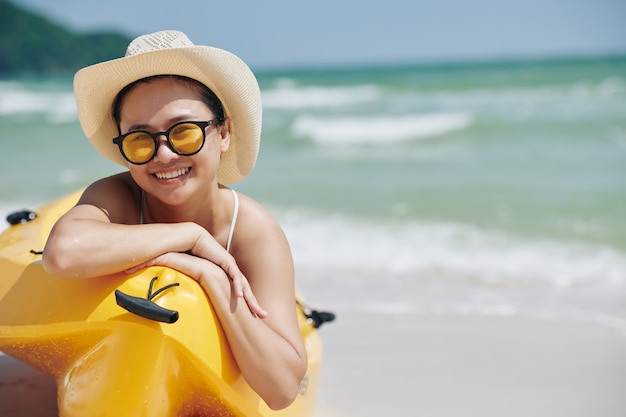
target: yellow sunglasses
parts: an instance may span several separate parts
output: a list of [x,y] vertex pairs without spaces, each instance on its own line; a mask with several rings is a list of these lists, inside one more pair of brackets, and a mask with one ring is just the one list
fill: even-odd
[[211,125],[216,125],[222,119],[215,119],[208,121],[186,121],[177,123],[170,127],[167,131],[154,133],[143,130],[132,131],[119,136],[112,140],[119,148],[122,155],[128,162],[138,165],[146,164],[156,156],[158,150],[159,142],[158,138],[162,135],[166,137],[168,145],[172,151],[179,155],[188,156],[198,153],[203,147],[206,137],[206,128]]

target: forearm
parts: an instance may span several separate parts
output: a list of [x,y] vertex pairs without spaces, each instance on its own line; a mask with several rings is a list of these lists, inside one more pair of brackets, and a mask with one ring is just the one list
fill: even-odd
[[44,268],[53,275],[66,278],[88,278],[120,272],[167,252],[183,252],[190,249],[199,235],[199,226],[192,223],[137,225],[126,225],[110,223],[89,219],[71,219],[56,224],[52,231],[44,249],[43,260]]
[[256,318],[242,299],[233,296],[228,279],[212,276],[201,276],[201,283],[207,292],[225,332],[236,360],[244,376],[249,384],[264,400],[271,408],[280,409],[285,407],[292,403],[296,396],[302,379],[306,371],[307,363],[306,352],[292,343],[284,336],[269,326],[268,322],[272,317],[265,319]]

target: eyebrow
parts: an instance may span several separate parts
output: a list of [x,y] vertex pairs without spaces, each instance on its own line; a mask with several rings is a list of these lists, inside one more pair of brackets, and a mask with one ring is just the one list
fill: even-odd
[[[175,124],[179,122],[186,121],[191,121],[199,118],[195,115],[189,114],[185,114],[174,117],[168,120],[168,128]],[[151,126],[148,124],[140,123],[129,126],[127,132],[138,130],[144,130],[149,131]]]

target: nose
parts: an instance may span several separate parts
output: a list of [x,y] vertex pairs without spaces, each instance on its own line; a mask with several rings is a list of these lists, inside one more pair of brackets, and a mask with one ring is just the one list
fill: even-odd
[[165,135],[159,135],[157,145],[157,151],[154,160],[163,163],[167,163],[179,157],[179,155],[173,151],[170,147]]

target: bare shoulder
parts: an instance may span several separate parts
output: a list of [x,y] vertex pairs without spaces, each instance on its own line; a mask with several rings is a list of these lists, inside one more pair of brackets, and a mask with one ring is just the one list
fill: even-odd
[[141,193],[139,187],[134,183],[128,171],[98,180],[87,187],[78,202],[75,211],[82,213],[93,213],[97,216],[104,216],[112,223],[128,224],[137,223]]
[[262,270],[267,275],[276,276],[285,274],[285,279],[292,279],[292,257],[290,247],[286,236],[279,223],[263,205],[249,197],[240,194],[240,209],[234,234],[232,252],[243,273],[251,280],[256,276],[263,275]]
[[255,200],[243,194],[239,193],[240,201],[240,210],[237,222],[237,228],[236,233],[245,238],[251,243],[256,244],[264,242],[269,243],[273,241],[277,244],[276,240],[284,240],[285,238],[283,231],[279,223],[269,211],[261,204]]
[[[293,310],[295,291],[295,274],[291,250],[286,236],[280,224],[268,210],[258,202],[250,198],[240,194],[240,210],[235,230],[231,252],[241,270],[250,282],[255,295],[261,304],[273,318],[264,319],[272,322],[277,321],[274,325],[283,326],[276,323],[289,318]],[[297,328],[292,321],[293,328]]]

